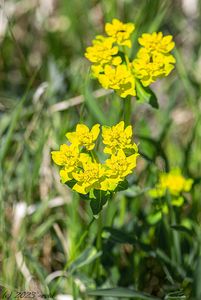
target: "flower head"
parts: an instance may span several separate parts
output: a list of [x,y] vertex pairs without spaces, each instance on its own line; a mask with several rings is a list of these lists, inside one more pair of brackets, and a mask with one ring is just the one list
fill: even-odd
[[63,167],[60,172],[60,175],[63,183],[65,183],[67,181],[72,179],[72,172],[74,171],[78,164],[79,155],[79,151],[76,145],[68,145],[64,144],[60,146],[60,150],[58,151],[53,151],[51,152],[53,161],[58,165]]
[[142,84],[145,86],[147,86],[154,82],[159,78],[163,77],[168,76],[174,67],[175,59],[171,54],[163,54],[156,52],[150,53],[146,48],[142,48],[138,51],[137,56],[137,58],[133,60],[133,65],[134,73],[137,78],[141,80]]
[[148,50],[146,51],[153,52],[151,53],[156,52],[166,54],[168,53],[174,48],[175,44],[172,40],[172,36],[171,35],[163,36],[162,32],[157,33],[155,32],[150,34],[148,33],[144,33],[138,40],[141,46],[142,46]]
[[104,74],[99,74],[98,79],[102,86],[106,89],[113,89],[123,98],[127,97],[129,95],[136,95],[135,86],[135,80],[133,75],[127,67],[126,65],[122,64],[123,65],[119,65],[115,68],[111,66],[107,65],[105,66],[104,70]]
[[168,76],[173,69],[176,61],[173,55],[170,52],[174,49],[175,44],[171,35],[163,36],[162,32],[144,33],[142,35],[138,40],[141,47],[137,53],[137,54],[132,63],[125,48],[120,46],[126,46],[132,48],[131,35],[135,28],[135,25],[131,23],[126,23],[126,24],[115,18],[111,23],[106,23],[105,30],[107,37],[101,35],[96,37],[92,46],[87,48],[85,55],[92,63],[91,70],[93,76],[97,78],[102,86],[106,89],[113,89],[121,98],[125,98],[128,96],[136,96],[135,84],[137,79],[146,87],[160,78]]
[[161,173],[159,177],[159,182],[157,183],[155,188],[149,191],[150,196],[154,198],[159,198],[165,196],[167,189],[173,198],[173,205],[182,205],[183,201],[183,199],[181,196],[182,192],[189,192],[191,189],[193,183],[193,179],[186,179],[181,173],[180,169],[174,169],[168,173]]
[[133,170],[136,166],[136,162],[137,156],[140,154],[136,153],[127,157],[124,152],[123,150],[119,150],[117,154],[116,155],[112,154],[110,158],[106,160],[105,164],[107,169],[107,176],[108,176],[112,179],[118,179],[119,181],[123,181],[126,176],[132,173]]
[[100,125],[98,124],[94,125],[91,130],[90,132],[89,128],[86,125],[82,124],[78,124],[76,127],[76,131],[74,132],[67,133],[66,136],[70,142],[74,145],[84,147],[88,150],[90,150],[94,149],[95,145],[94,141],[95,142],[99,134],[100,130]]
[[113,19],[112,22],[113,23],[106,23],[105,28],[105,30],[108,35],[109,36],[113,38],[114,40],[118,45],[127,46],[130,48],[131,48],[131,44],[130,37],[131,33],[133,32],[135,28],[134,24],[130,23],[126,23],[126,24],[123,23],[117,19]]
[[[93,190],[114,191],[119,183],[119,182],[124,180],[126,176],[132,172],[136,165],[136,158],[138,154],[127,156],[126,150],[130,149],[136,152],[138,151],[137,146],[131,142],[132,132],[131,126],[129,126],[124,129],[124,121],[111,128],[111,133],[109,127],[103,127],[102,136],[107,147],[106,153],[112,155],[104,162],[99,162],[98,157],[90,151],[95,147],[95,142],[98,136],[100,129],[100,124],[94,125],[91,130],[84,124],[77,124],[75,132],[67,133],[66,135],[72,145],[61,145],[59,151],[52,151],[52,158],[57,165],[61,166],[60,175],[62,183],[67,183],[71,188],[79,193],[84,194],[93,193]],[[115,137],[122,144],[118,146]],[[116,135],[113,139],[113,130]],[[115,151],[114,147],[118,147]],[[118,138],[118,131],[120,135]]]
[[104,167],[100,164],[95,162],[89,161],[84,163],[83,164],[83,169],[78,172],[74,172],[73,174],[73,178],[77,181],[75,185],[73,186],[73,190],[77,191],[77,192],[82,194],[86,194],[92,189],[100,189],[100,183],[103,178],[105,171]]
[[135,152],[139,152],[136,144],[132,142],[132,134],[133,134],[131,125],[127,126],[124,130],[124,121],[121,121],[121,122],[114,126],[110,127],[102,126],[102,131],[103,143],[106,145],[104,149],[104,152],[109,154],[113,154],[117,153],[119,149],[126,150],[132,150],[132,148]]
[[117,46],[113,46],[114,40],[113,38],[107,37],[106,37],[99,35],[99,37],[98,35],[94,41],[93,39],[93,46],[87,48],[86,50],[85,57],[88,59],[97,66],[102,66],[106,64],[117,65],[121,63],[121,58],[117,56],[116,56],[118,52],[118,48]]

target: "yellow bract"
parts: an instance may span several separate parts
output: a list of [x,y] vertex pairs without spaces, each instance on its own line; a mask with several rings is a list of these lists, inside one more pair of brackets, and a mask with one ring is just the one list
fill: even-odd
[[158,79],[169,75],[169,74],[173,69],[176,61],[174,57],[169,52],[174,48],[175,44],[172,40],[172,36],[170,35],[163,37],[163,34],[161,32],[157,33],[155,32],[151,34],[144,33],[138,40],[143,47],[138,51],[136,59],[134,59],[133,63],[134,73],[137,78],[141,81],[144,86],[147,86],[154,82]]
[[121,63],[121,59],[119,56],[118,58],[114,56],[118,53],[118,48],[117,46],[113,46],[114,40],[113,38],[106,38],[102,36],[98,35],[94,41],[93,39],[93,46],[87,48],[86,50],[85,57],[89,59],[92,63],[103,65],[108,64],[116,65]]
[[114,126],[110,127],[102,126],[102,131],[103,143],[107,146],[104,148],[104,152],[110,154],[116,154],[120,149],[125,150],[129,150],[127,149],[133,150],[138,153],[138,148],[136,144],[132,142],[132,134],[133,134],[131,125],[127,126],[124,130],[125,123],[124,125],[124,121],[121,121],[121,122]]
[[131,35],[135,28],[135,25],[131,23],[123,23],[117,19],[113,19],[111,23],[106,23],[105,30],[107,37],[102,36],[97,36],[93,42],[93,46],[87,48],[85,55],[93,64],[91,68],[93,76],[97,78],[102,86],[106,89],[113,89],[121,98],[125,98],[128,96],[136,96],[135,83],[137,78],[146,87],[158,79],[169,75],[169,73],[173,70],[175,62],[176,62],[174,56],[169,53],[174,48],[175,44],[172,39],[172,35],[163,36],[162,32],[156,33],[144,33],[138,40],[141,47],[132,63],[130,60],[125,46],[131,48],[132,44]]
[[167,189],[173,198],[172,204],[176,206],[179,206],[183,204],[183,198],[181,197],[181,193],[184,192],[189,192],[191,189],[193,183],[193,179],[186,179],[186,178],[182,176],[181,171],[178,169],[174,169],[168,173],[161,173],[159,178],[159,182],[157,183],[155,188],[149,191],[150,196],[154,198],[158,198],[163,197],[166,193]]
[[105,171],[102,165],[98,163],[94,162],[86,162],[82,164],[83,168],[78,174],[78,172],[74,172],[73,174],[73,178],[78,182],[73,186],[73,190],[77,191],[77,192],[82,194],[86,194],[92,189],[100,189],[100,183],[102,180],[104,176]]
[[132,32],[133,32],[135,28],[134,24],[130,23],[125,24],[118,20],[118,19],[114,19],[113,18],[112,23],[106,23],[105,28],[106,33],[110,36],[114,38],[114,40],[118,45],[127,46],[130,48],[131,48],[131,43],[130,36]]
[[58,165],[63,167],[60,172],[61,179],[63,183],[67,181],[72,179],[72,172],[74,171],[78,164],[79,155],[79,151],[77,147],[74,145],[68,145],[64,144],[60,146],[60,150],[58,151],[52,151],[52,158],[54,162]]
[[173,50],[175,44],[172,40],[172,36],[171,35],[163,36],[162,32],[157,33],[155,32],[151,34],[146,33],[142,34],[142,35],[138,40],[140,45],[147,49],[148,51],[153,53],[155,50],[157,53],[161,53],[166,54]]
[[127,157],[124,152],[123,150],[119,150],[117,154],[116,155],[112,154],[111,158],[107,159],[105,165],[106,163],[107,170],[107,174],[111,179],[115,179],[121,181],[129,174],[131,174],[133,169],[136,167],[136,159],[139,154],[137,153],[134,154]]
[[[104,152],[112,155],[105,162],[101,163],[96,159],[94,153],[90,152],[95,146],[95,142],[98,137],[100,130],[100,125],[98,124],[94,125],[91,130],[85,124],[77,124],[75,132],[67,133],[66,136],[71,143],[71,145],[61,145],[60,151],[52,151],[52,157],[56,164],[62,167],[60,171],[61,180],[64,184],[69,181],[73,182],[72,189],[82,194],[86,194],[93,190],[114,191],[120,182],[124,180],[127,175],[132,173],[134,168],[136,167],[136,159],[138,155],[138,149],[136,144],[132,143],[132,130],[131,126],[127,126],[124,130],[124,122],[121,122],[113,127],[102,127],[102,135],[104,143],[106,146]],[[132,155],[125,153],[128,149],[132,150]],[[119,139],[119,146],[117,144]]]
[[102,86],[106,89],[113,89],[123,98],[127,97],[129,95],[136,95],[135,86],[135,80],[132,74],[128,68],[126,67],[128,66],[121,64],[123,65],[119,65],[115,68],[111,66],[107,65],[105,66],[104,70],[104,74],[99,74],[98,79]]
[[166,54],[166,55],[156,52],[150,53],[146,48],[142,48],[137,52],[137,57],[133,62],[134,73],[137,78],[141,81],[144,86],[147,86],[154,82],[159,78],[163,77],[168,76],[174,67],[175,59],[171,54]]
[[67,133],[66,136],[70,142],[74,145],[78,146],[82,146],[86,148],[87,150],[91,150],[95,147],[95,143],[94,143],[98,136],[100,131],[100,125],[98,124],[94,125],[90,132],[89,128],[86,125],[82,124],[78,124],[76,128],[76,131],[71,133]]

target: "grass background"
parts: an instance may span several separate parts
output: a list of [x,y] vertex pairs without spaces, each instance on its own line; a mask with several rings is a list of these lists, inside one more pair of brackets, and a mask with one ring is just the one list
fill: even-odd
[[[1,1],[0,24],[0,212],[0,279],[1,293],[4,286],[7,292],[28,290],[38,292],[36,299],[40,299],[39,293],[51,295],[53,299],[61,299],[61,295],[66,295],[64,299],[73,295],[74,299],[126,299],[130,298],[141,299],[201,299],[201,254],[200,235],[201,205],[200,199],[201,167],[201,85],[201,39],[200,35],[201,19],[201,2],[197,0],[169,1],[165,0],[121,1],[52,0],[28,1],[24,0],[14,1]],[[77,122],[84,122],[90,126],[98,122],[109,125],[114,124],[121,119],[123,102],[116,96],[108,91],[102,90],[97,82],[89,78],[89,64],[84,57],[85,48],[90,44],[95,35],[103,33],[105,21],[110,21],[114,17],[136,24],[132,52],[134,56],[138,48],[137,39],[143,32],[161,31],[165,34],[172,34],[176,43],[174,54],[177,60],[176,68],[169,77],[162,80],[153,85],[160,107],[159,111],[147,105],[132,101],[132,123],[134,127],[135,137],[140,143],[141,154],[135,174],[131,176],[129,190],[118,194],[109,204],[103,214],[104,227],[103,234],[103,245],[101,251],[96,250],[97,221],[93,219],[88,202],[81,200],[66,187],[60,184],[58,170],[51,160],[50,151],[58,149],[60,143],[65,143],[65,133],[74,129]],[[185,175],[194,179],[194,186],[183,207],[176,212],[175,219],[165,218],[154,224],[149,217],[154,215],[154,205],[146,193],[146,189],[154,185],[159,170],[167,170],[178,165]],[[87,289],[124,287],[124,290],[116,289],[104,293],[96,291],[97,296],[90,296]],[[132,294],[131,289],[151,294],[153,298],[147,298],[143,295]],[[177,228],[173,229],[169,226],[177,224]]]

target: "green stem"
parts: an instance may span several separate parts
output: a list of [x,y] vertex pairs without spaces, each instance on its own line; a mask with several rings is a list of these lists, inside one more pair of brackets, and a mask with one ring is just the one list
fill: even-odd
[[75,259],[76,255],[77,255],[77,251],[84,242],[84,241],[87,236],[89,232],[89,230],[95,219],[94,217],[88,225],[87,228],[82,235],[75,249],[75,253],[71,259],[71,260]]
[[125,126],[127,126],[131,124],[132,111],[131,108],[131,96],[127,96],[125,100],[124,99],[123,112],[123,117],[125,124]]
[[77,288],[73,278],[72,279],[72,290],[73,296],[73,300],[77,300]]
[[[181,254],[180,241],[180,237],[178,232],[174,230],[173,231],[173,237],[175,252],[175,256],[177,263],[181,264]],[[176,218],[175,213],[172,207],[171,212],[171,222],[174,226],[176,223]]]
[[[169,230],[171,230],[172,240],[173,241],[172,248],[172,255],[175,261],[180,264],[181,262],[181,254],[180,241],[180,237],[178,232],[172,229]],[[167,196],[168,200],[168,204],[170,217],[170,223],[171,225],[175,225],[176,223],[176,218],[174,209],[171,202],[171,196],[168,192]]]
[[98,221],[98,230],[97,245],[97,250],[99,251],[101,248],[102,244],[102,240],[101,236],[102,232],[102,214],[100,211]]
[[[102,232],[102,214],[100,211],[99,216],[97,222],[98,220],[98,228],[97,239],[96,244],[97,252],[99,252],[101,250],[102,246],[102,236],[101,238]],[[100,258],[98,258],[96,262],[96,278],[98,279],[100,276]]]

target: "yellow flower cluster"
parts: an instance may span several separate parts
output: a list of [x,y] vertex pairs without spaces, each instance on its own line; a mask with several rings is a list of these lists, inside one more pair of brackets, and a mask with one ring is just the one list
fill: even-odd
[[91,190],[114,191],[120,182],[124,181],[127,175],[131,174],[136,166],[136,160],[138,155],[138,148],[136,144],[132,142],[132,130],[131,126],[124,127],[124,123],[123,121],[111,127],[102,126],[102,135],[104,146],[104,152],[111,156],[103,163],[99,162],[95,156],[93,151],[95,144],[100,132],[100,125],[98,124],[94,125],[91,130],[85,124],[78,124],[75,132],[66,133],[67,140],[71,143],[68,145],[64,144],[60,146],[60,150],[51,152],[53,161],[58,165],[62,167],[60,171],[60,176],[63,183],[69,182],[73,183],[72,189],[82,194],[88,194]]
[[147,86],[154,82],[159,78],[163,77],[168,76],[174,67],[175,59],[169,52],[174,48],[175,44],[172,40],[172,36],[170,35],[163,37],[163,34],[161,32],[157,33],[155,32],[151,34],[143,34],[141,38],[137,39],[142,47],[140,49],[137,54],[137,58],[133,60],[133,65],[135,76],[141,81],[144,86]]
[[93,45],[86,49],[85,57],[94,64],[92,66],[92,71],[93,75],[97,78],[102,86],[107,89],[114,89],[123,99],[129,95],[136,95],[135,88],[135,80],[131,68],[125,62],[125,57],[123,61],[119,53],[124,51],[124,47],[128,47],[131,48],[131,42],[130,37],[135,28],[134,24],[130,23],[125,24],[120,21],[116,19],[112,19],[112,23],[106,23],[105,30],[107,37],[101,36],[97,36],[95,40],[92,41]]
[[136,96],[135,83],[139,79],[144,86],[148,86],[159,78],[167,76],[171,72],[174,67],[175,59],[169,52],[175,47],[171,35],[163,36],[162,32],[149,34],[145,33],[138,39],[139,43],[142,47],[139,50],[135,59],[131,63],[126,53],[126,47],[130,48],[132,47],[131,36],[135,28],[135,24],[129,23],[125,24],[114,18],[111,23],[106,23],[105,27],[106,37],[101,35],[97,36],[93,41],[91,46],[86,49],[85,57],[94,64],[91,68],[93,76],[97,78],[102,86],[106,89],[113,89],[120,97],[125,98],[129,95]]
[[149,195],[154,198],[160,198],[166,195],[167,189],[172,197],[172,204],[176,206],[179,206],[183,204],[183,197],[181,196],[182,192],[189,192],[191,189],[193,182],[193,180],[184,178],[182,174],[180,169],[174,169],[167,173],[161,173],[159,178],[159,182],[156,184],[155,188],[149,191]]

